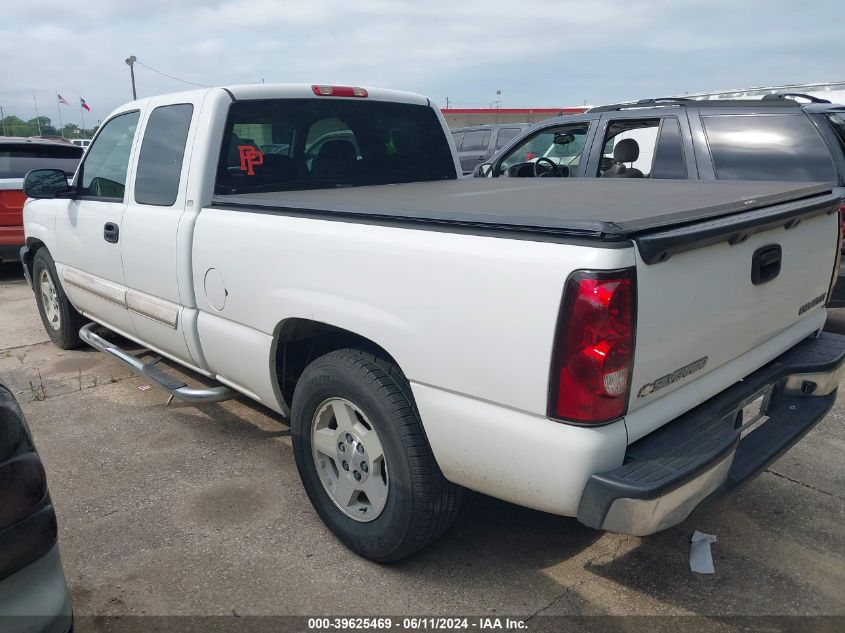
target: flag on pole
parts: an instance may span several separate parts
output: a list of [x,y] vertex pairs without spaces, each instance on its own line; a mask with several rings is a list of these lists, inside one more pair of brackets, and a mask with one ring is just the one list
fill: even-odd
[[85,109],[86,111],[90,111],[90,108],[86,101],[82,98],[80,96],[80,104],[81,108]]
[[59,104],[68,105],[69,105],[68,101],[59,94],[57,92],[57,99]]

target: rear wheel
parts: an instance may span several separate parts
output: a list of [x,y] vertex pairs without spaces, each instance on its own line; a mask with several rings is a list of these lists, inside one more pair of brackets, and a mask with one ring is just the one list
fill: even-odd
[[462,490],[445,479],[436,463],[424,433],[407,379],[394,363],[357,349],[342,349],[318,358],[305,369],[297,384],[292,407],[292,436],[297,465],[306,491],[319,516],[340,540],[358,554],[378,562],[392,562],[406,557],[436,540],[450,525],[458,510]]
[[41,248],[36,253],[33,259],[33,281],[37,304],[43,325],[54,344],[63,349],[72,349],[80,346],[79,329],[85,324],[85,320],[72,306],[58,281],[58,276],[53,259],[45,248]]

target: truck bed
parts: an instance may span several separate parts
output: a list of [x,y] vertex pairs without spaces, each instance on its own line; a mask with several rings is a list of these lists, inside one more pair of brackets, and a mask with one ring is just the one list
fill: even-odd
[[[338,219],[375,219],[466,226],[564,236],[577,236],[614,241],[652,232],[812,198],[821,208],[833,204],[829,185],[773,182],[580,179],[537,179],[523,180],[500,178],[496,179],[472,179],[347,188],[226,195],[215,196],[212,205],[293,214],[328,216]],[[808,204],[801,204],[796,212],[803,215],[809,211]]]

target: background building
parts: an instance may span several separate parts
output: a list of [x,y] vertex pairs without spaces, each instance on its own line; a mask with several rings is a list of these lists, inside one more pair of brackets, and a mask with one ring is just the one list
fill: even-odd
[[584,112],[589,108],[585,106],[583,107],[542,108],[443,108],[442,112],[450,128],[464,127],[474,125],[504,123],[517,123],[524,122],[533,123],[564,114],[572,114]]

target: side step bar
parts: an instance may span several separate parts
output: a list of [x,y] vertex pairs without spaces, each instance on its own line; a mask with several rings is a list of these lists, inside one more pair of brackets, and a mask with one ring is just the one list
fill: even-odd
[[198,389],[188,387],[186,383],[165,373],[154,363],[146,363],[95,333],[93,329],[100,326],[93,322],[82,327],[79,332],[80,338],[89,345],[97,350],[113,357],[125,364],[136,373],[150,380],[176,397],[186,402],[193,403],[210,403],[230,399],[233,395],[232,390],[224,386],[210,387]]

